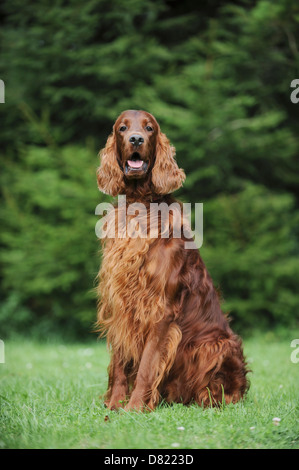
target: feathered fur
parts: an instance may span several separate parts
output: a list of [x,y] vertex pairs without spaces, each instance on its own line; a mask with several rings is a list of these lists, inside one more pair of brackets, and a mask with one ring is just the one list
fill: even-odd
[[[164,203],[169,206],[176,202],[169,194],[182,185],[185,177],[183,170],[179,169],[174,157],[175,152],[153,116],[141,111],[126,111],[118,118],[105,148],[101,153],[101,165],[97,173],[99,189],[111,195],[123,194],[127,196],[126,205],[117,207],[108,217],[108,227],[115,230],[115,237],[109,238],[109,229],[103,243],[103,256],[98,289],[99,302],[97,323],[99,331],[106,335],[111,354],[106,404],[110,409],[125,405],[127,410],[148,408],[153,409],[162,398],[169,402],[180,402],[187,404],[194,401],[205,406],[216,405],[223,402],[235,402],[243,397],[248,387],[246,362],[243,355],[241,341],[230,329],[226,316],[222,313],[217,292],[197,249],[185,249],[184,223],[180,210],[172,210],[166,227],[158,213],[156,236],[150,233],[150,202]],[[141,156],[148,164],[148,170],[138,178],[126,176],[126,166],[133,150],[127,142],[134,131],[145,137]],[[129,204],[141,202],[146,206],[146,213],[139,220],[139,225],[144,226],[143,237],[137,236],[134,215],[128,213]],[[179,225],[181,229],[181,238],[175,238],[172,231]],[[153,131],[147,135],[142,129],[152,127]],[[170,236],[163,239],[167,227]],[[128,135],[122,130],[125,126],[128,130]]]

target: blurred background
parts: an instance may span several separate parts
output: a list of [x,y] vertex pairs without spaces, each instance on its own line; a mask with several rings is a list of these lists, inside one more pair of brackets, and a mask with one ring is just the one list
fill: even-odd
[[98,163],[97,152],[102,148],[117,116],[125,109],[144,109],[155,115],[161,126],[177,150],[177,161],[187,174],[186,184],[176,194],[183,202],[204,202],[204,240],[201,254],[224,299],[224,309],[230,313],[233,328],[243,336],[252,332],[296,328],[299,320],[299,223],[299,105],[291,102],[291,81],[299,76],[299,3],[295,0],[222,1],[120,0],[40,0],[34,3],[28,0],[2,0],[0,8],[0,77],[5,83],[5,104],[0,104],[1,175],[0,236],[1,289],[0,335],[2,339],[18,334],[45,339],[57,335],[69,340],[93,338],[92,329],[96,314],[95,279],[100,263],[100,244],[94,231],[97,218],[94,213],[96,205],[109,198],[98,192],[95,174]]

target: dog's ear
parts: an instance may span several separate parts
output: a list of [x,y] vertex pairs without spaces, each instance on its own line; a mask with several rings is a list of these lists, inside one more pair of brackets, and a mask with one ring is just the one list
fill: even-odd
[[156,151],[156,158],[152,173],[152,183],[157,194],[168,194],[176,190],[181,187],[186,177],[184,171],[178,167],[175,158],[175,149],[170,143],[166,135],[159,130],[157,138]]
[[115,136],[114,131],[108,138],[105,148],[100,151],[101,164],[97,171],[97,180],[99,189],[106,194],[113,196],[120,194],[124,191],[125,187],[123,179],[123,174],[118,164],[117,159],[117,148]]

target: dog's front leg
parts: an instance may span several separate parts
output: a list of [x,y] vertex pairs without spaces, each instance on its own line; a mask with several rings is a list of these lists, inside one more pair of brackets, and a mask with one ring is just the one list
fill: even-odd
[[181,331],[177,324],[168,319],[164,320],[156,324],[148,336],[143,352],[136,379],[135,386],[128,403],[125,408],[126,411],[135,409],[140,411],[144,407],[153,410],[158,403],[160,398],[158,388],[161,381],[168,373],[175,359],[177,348],[182,336]]
[[127,378],[125,373],[123,364],[121,360],[119,352],[114,352],[109,366],[109,376],[108,389],[106,394],[105,405],[110,409],[115,409],[123,406],[123,402],[128,394],[128,385]]

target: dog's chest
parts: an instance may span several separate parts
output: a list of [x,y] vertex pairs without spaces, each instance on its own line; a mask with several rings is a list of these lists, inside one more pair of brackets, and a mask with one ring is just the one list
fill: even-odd
[[159,292],[159,287],[158,282],[154,280],[155,276],[155,268],[162,260],[157,260],[153,264],[151,252],[154,248],[153,244],[153,240],[136,238],[138,239],[126,238],[128,239],[116,239],[107,245],[104,252],[102,267],[102,271],[110,274],[105,276],[105,281],[112,309],[124,313],[130,312],[130,316],[139,317],[147,310],[153,308],[153,304],[157,299]]
[[[162,281],[154,275],[155,269],[151,260],[151,252],[154,248],[150,240],[138,239],[116,239],[106,245],[102,262],[100,290],[105,303],[108,340],[114,348],[121,349],[127,360],[131,358],[138,361],[148,334],[153,326],[163,317],[165,310],[165,297],[163,288],[157,280]],[[156,263],[161,261],[154,258]]]

